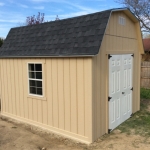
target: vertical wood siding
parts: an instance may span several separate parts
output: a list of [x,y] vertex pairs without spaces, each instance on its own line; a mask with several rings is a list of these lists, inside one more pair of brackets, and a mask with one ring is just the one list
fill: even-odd
[[[0,79],[2,88],[1,88],[2,110],[2,114],[12,115],[18,117],[23,118],[28,120],[28,122],[33,121],[35,124],[38,123],[49,126],[52,131],[57,129],[57,133],[58,132],[68,135],[72,134],[71,136],[77,139],[86,141],[91,143],[92,116],[92,59],[90,58],[52,58],[42,59],[0,59]],[[34,96],[29,96],[28,91],[28,76],[27,63],[31,62],[35,63],[38,62],[43,64],[43,85],[44,97],[42,98]]]
[[[113,12],[111,16],[106,31],[100,50],[100,52],[97,56],[93,58],[93,83],[93,103],[94,107],[93,112],[93,128],[94,126],[93,133],[93,140],[108,132],[108,100],[108,74],[109,76],[108,67],[108,54],[128,54],[132,53],[134,54],[133,71],[133,85],[134,89],[133,94],[133,113],[139,110],[140,98],[140,50],[141,52],[139,44],[137,34],[137,25],[132,20],[131,21],[127,15],[122,12]],[[126,21],[126,22],[125,26],[119,25],[118,20],[119,16],[125,17]]]

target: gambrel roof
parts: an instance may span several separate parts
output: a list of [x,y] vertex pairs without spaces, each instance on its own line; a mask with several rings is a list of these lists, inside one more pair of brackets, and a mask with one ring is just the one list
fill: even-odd
[[88,56],[92,56],[98,54],[108,21],[112,11],[117,10],[127,10],[127,8],[122,9],[113,9],[95,13],[81,16],[57,21],[53,21],[40,24],[36,25],[26,26],[14,28],[11,29],[3,45],[0,50],[0,57],[37,57],[41,56],[46,57],[61,57]]

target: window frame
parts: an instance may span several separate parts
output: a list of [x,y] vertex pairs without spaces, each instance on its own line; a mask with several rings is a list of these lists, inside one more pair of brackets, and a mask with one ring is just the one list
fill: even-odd
[[127,25],[126,24],[126,18],[122,16],[119,16],[119,24],[123,26]]
[[[44,98],[44,89],[43,76],[43,71],[44,69],[43,68],[44,66],[42,62],[27,62],[27,71],[28,77],[27,75],[28,85],[28,95],[31,96],[38,98]],[[38,79],[32,78],[29,77],[29,71],[30,73],[29,68],[29,64],[35,64],[33,65],[37,64],[41,64],[42,68],[42,72],[41,70],[42,75],[42,79]],[[30,93],[30,83],[29,82],[30,80],[35,81],[42,81],[42,95],[34,94]],[[35,70],[35,72],[36,72],[36,71]],[[37,72],[38,72],[38,71],[37,70]]]

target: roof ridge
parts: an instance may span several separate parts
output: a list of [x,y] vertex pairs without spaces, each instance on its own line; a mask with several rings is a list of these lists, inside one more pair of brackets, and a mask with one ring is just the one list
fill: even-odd
[[117,10],[122,9],[129,9],[126,7],[122,7],[124,8],[116,8],[105,10],[92,13],[82,15],[78,16],[71,17],[69,18],[65,18],[63,19],[50,21],[38,24],[35,24],[27,26],[13,27],[12,29],[20,28],[25,27],[29,27],[33,26],[42,25],[50,23],[56,22],[60,21],[58,22],[62,21],[74,19],[83,17],[90,16],[101,13],[106,13],[104,12],[116,10],[119,9]]

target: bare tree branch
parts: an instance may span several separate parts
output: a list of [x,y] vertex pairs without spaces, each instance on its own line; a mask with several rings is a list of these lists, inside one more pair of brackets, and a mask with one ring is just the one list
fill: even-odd
[[40,11],[36,17],[35,16],[35,15],[27,17],[26,22],[27,25],[31,25],[43,23],[44,21],[44,13],[40,13]]

